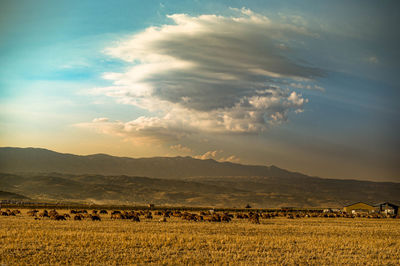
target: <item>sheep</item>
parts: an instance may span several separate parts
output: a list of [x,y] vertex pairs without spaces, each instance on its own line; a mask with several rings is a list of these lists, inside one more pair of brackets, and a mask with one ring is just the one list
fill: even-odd
[[294,219],[293,213],[292,215],[291,213],[286,216],[288,219]]
[[226,222],[230,222],[231,221],[231,217],[227,215],[224,215],[221,217],[221,221]]
[[79,221],[83,219],[83,215],[79,214],[77,214],[74,216],[74,220],[79,220]]
[[40,218],[41,216],[42,218],[45,217],[50,217],[47,210],[42,210],[44,211],[38,214]]
[[37,212],[40,212],[38,210],[34,209],[35,210],[31,210],[26,213],[30,216],[36,216]]
[[249,217],[249,221],[252,223],[256,224],[260,224],[259,220],[259,216],[256,212],[255,214],[253,214]]
[[55,216],[59,215],[57,211],[54,209],[49,212],[48,213],[49,216]]
[[149,211],[146,215],[146,218],[149,219],[153,219],[152,213],[150,212]]
[[111,215],[111,219],[125,219],[125,216],[121,213],[120,212],[114,213],[114,211]]
[[91,215],[90,217],[92,221],[101,221],[101,220],[100,216],[96,215]]
[[62,215],[57,215],[59,214],[49,217],[53,220],[58,220],[56,221],[65,220],[67,219]]
[[132,221],[136,222],[140,222],[140,219],[138,215],[134,215],[132,218]]

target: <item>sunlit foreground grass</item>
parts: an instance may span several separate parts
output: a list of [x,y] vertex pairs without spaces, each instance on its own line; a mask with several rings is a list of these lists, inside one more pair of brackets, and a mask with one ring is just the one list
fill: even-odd
[[143,221],[136,223],[129,220],[110,220],[108,215],[104,215],[102,221],[73,221],[36,220],[23,214],[19,217],[0,217],[0,264],[10,265],[21,264],[93,264],[98,265],[147,263],[162,264],[202,264],[206,263],[255,264],[384,264],[400,265],[400,219],[380,219],[310,218],[294,219],[278,218],[267,220],[262,219],[260,224],[252,224],[245,220],[234,219],[231,223],[217,223],[184,221],[178,218],[171,218],[165,223],[160,223],[156,219]]

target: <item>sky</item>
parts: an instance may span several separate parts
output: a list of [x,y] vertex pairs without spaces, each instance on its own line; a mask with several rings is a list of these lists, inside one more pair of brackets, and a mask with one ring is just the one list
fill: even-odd
[[400,182],[399,137],[400,115],[398,70],[400,39],[397,27],[400,23],[398,1],[141,1],[28,1],[0,0],[0,146],[27,147],[41,147],[65,153],[84,154],[104,153],[127,157],[183,156],[258,165],[272,165],[314,176],[333,178]]

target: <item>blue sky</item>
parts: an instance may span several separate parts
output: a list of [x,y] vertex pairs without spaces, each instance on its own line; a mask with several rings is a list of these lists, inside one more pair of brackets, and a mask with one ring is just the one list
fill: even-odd
[[0,140],[2,146],[39,147],[80,154],[101,153],[136,157],[159,156],[190,156],[245,163],[274,165],[291,170],[324,177],[398,181],[400,167],[398,162],[399,96],[398,68],[400,39],[396,27],[399,23],[398,2],[348,1],[323,2],[319,1],[183,1],[39,1],[3,1],[0,10]]

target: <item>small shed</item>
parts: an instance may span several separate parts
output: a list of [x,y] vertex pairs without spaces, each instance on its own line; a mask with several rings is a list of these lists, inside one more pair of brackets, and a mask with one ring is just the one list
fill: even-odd
[[378,209],[377,208],[371,205],[361,202],[357,202],[343,207],[344,212],[348,213],[361,212],[369,213],[374,212]]
[[384,203],[380,203],[374,206],[379,207],[379,211],[382,213],[383,212],[387,214],[392,214],[396,216],[397,216],[398,212],[399,206],[389,202],[382,202]]

